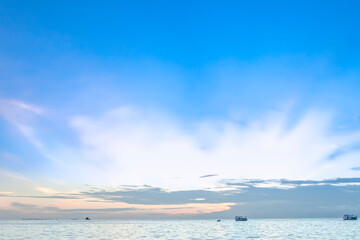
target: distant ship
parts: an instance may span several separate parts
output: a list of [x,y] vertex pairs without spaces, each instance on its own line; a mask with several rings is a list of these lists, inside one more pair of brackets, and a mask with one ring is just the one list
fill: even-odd
[[357,220],[357,216],[355,215],[351,215],[353,214],[349,215],[347,214],[343,216],[343,220]]
[[235,216],[235,221],[247,221],[247,217],[245,216]]
[[221,219],[217,219],[217,222],[221,222]]
[[85,220],[92,220],[88,217],[86,217]]

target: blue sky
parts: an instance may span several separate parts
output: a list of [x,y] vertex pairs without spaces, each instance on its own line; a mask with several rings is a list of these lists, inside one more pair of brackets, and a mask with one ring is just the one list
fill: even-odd
[[[133,185],[142,191],[144,185],[167,192],[181,191],[187,196],[194,191],[207,191],[233,193],[227,179],[238,181],[258,179],[271,182],[267,185],[275,197],[279,188],[291,197],[293,193],[275,179],[322,181],[326,179],[354,179],[351,183],[335,185],[331,187],[357,189],[360,163],[360,79],[360,51],[359,47],[360,33],[356,30],[360,22],[359,1],[304,1],[298,2],[276,1],[201,1],[71,2],[51,3],[47,1],[0,1],[0,176],[7,184],[0,184],[0,192],[4,195],[0,207],[11,216],[20,216],[13,212],[32,203],[32,199],[18,196],[51,196],[79,192],[84,185],[103,188],[110,192],[122,191],[124,185]],[[210,193],[207,198],[179,213],[194,217],[194,208],[203,213],[228,211],[232,214],[242,199],[226,198],[215,206]],[[46,201],[42,198],[37,207],[28,207],[33,211],[51,207],[60,214],[77,208],[75,203]],[[153,216],[144,207],[125,205],[130,203],[115,201],[115,208],[141,209],[139,216]],[[153,214],[171,214],[170,207],[152,208]],[[82,194],[82,201],[92,201],[87,194]],[[328,216],[336,212],[322,213],[317,216]],[[347,209],[358,209],[351,202]],[[258,187],[262,189],[264,185],[251,187],[251,192]],[[86,206],[110,209],[105,206]],[[199,178],[205,175],[214,175],[207,178]],[[177,204],[194,204],[185,201]],[[260,213],[250,212],[260,218]],[[263,213],[271,217],[273,213]]]

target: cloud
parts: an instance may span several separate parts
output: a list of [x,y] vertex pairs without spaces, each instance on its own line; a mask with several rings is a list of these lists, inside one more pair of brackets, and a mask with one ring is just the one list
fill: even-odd
[[24,125],[27,123],[31,122],[34,118],[35,116],[43,114],[44,110],[41,108],[37,106],[32,105],[19,100],[12,100],[0,99],[0,117],[1,117],[5,119],[9,122],[17,127],[21,132],[27,136],[33,135],[32,134],[31,130],[28,129],[31,127]]
[[46,194],[51,194],[53,195],[58,193],[57,191],[50,188],[48,188],[39,186],[35,188],[36,190]]
[[121,211],[125,211],[138,210],[135,208],[95,208],[91,209],[83,208],[80,208],[76,209],[63,209],[58,212],[71,213],[88,213],[86,214],[95,213],[104,213],[108,212],[111,213],[115,213]]
[[36,114],[41,114],[45,111],[42,108],[34,105],[29,104],[19,100],[12,100],[0,99],[0,114],[5,118],[10,121],[14,120],[17,117],[23,116],[27,113]]
[[[239,186],[241,190],[235,189],[222,192],[216,192],[209,190],[199,190],[175,191],[169,192],[163,189],[149,187],[145,189],[134,190],[130,191],[126,190],[118,189],[107,190],[107,188],[89,188],[89,191],[80,193],[79,196],[96,198],[100,200],[110,200],[116,202],[124,202],[132,205],[139,209],[143,208],[148,211],[156,205],[160,208],[170,210],[167,214],[171,213],[174,207],[170,206],[182,206],[186,208],[197,202],[201,201],[201,204],[227,204],[228,209],[210,211],[206,214],[197,213],[198,217],[212,217],[231,218],[240,212],[246,215],[253,217],[332,217],[341,216],[344,210],[352,212],[357,211],[359,207],[357,203],[357,199],[360,193],[358,183],[360,183],[360,178],[341,178],[318,181],[310,180],[288,180],[284,179],[262,180],[241,180],[229,184]],[[342,205],[343,209],[330,209],[336,205]],[[247,185],[246,190],[240,185]],[[201,207],[194,205],[194,209]],[[276,185],[272,184],[275,182],[279,183]]]
[[6,102],[11,105],[18,108],[26,110],[32,112],[36,114],[41,114],[43,113],[43,109],[37,106],[31,105],[18,100],[2,100],[0,101]]
[[168,190],[150,186],[146,188],[143,187],[128,189],[121,186],[115,188],[99,187],[90,187],[85,191],[81,191],[75,196],[82,197],[92,197],[107,201],[122,202],[133,204],[147,204],[151,205],[176,204],[181,204],[196,203],[196,201],[203,201],[207,203],[241,202],[243,197],[245,197],[252,193],[257,192],[259,200],[263,199],[261,192],[275,193],[285,191],[302,191],[301,189],[308,191],[315,188],[325,189],[332,188],[342,191],[348,187],[356,189],[360,184],[360,178],[337,178],[339,179],[318,180],[320,181],[310,180],[292,180],[282,179],[258,180],[252,179],[230,180],[222,180],[223,183],[232,187],[224,191],[214,191],[211,189],[197,190],[169,191]]
[[[295,121],[289,122],[289,111],[285,110],[264,113],[261,117],[238,120],[210,121],[200,122],[188,126],[162,113],[130,107],[123,107],[109,111],[98,118],[83,116],[72,117],[71,125],[77,133],[82,145],[82,152],[86,158],[85,162],[98,166],[92,177],[106,184],[133,184],[140,185],[144,183],[171,190],[212,188],[221,187],[221,180],[230,178],[239,179],[310,179],[317,180],[341,177],[358,177],[360,173],[351,169],[359,166],[360,151],[349,151],[335,158],[331,157],[336,152],[360,142],[360,132],[337,132],[331,131],[332,114],[316,110],[309,111]],[[218,174],[206,174],[210,172],[215,172]]]
[[[318,181],[310,180],[291,180],[283,179],[261,180],[233,180],[227,183],[235,189],[219,192],[208,190],[169,191],[154,187],[134,186],[130,188],[126,186],[112,187],[97,187],[87,186],[87,191],[80,191],[76,193],[60,193],[53,195],[39,196],[35,195],[23,196],[16,196],[12,193],[3,194],[2,201],[9,199],[8,207],[0,205],[0,209],[15,211],[12,215],[26,216],[77,217],[81,215],[96,214],[102,217],[116,217],[119,213],[123,217],[151,218],[161,213],[163,218],[174,215],[188,217],[210,218],[212,217],[231,218],[240,212],[253,218],[260,217],[332,217],[341,216],[345,210],[351,212],[357,211],[360,206],[356,203],[360,193],[359,186],[360,178],[341,178]],[[330,208],[341,204],[342,208]],[[69,198],[60,196],[75,196]],[[244,184],[248,188],[243,188]],[[47,199],[51,199],[50,203]]]
[[28,140],[29,142],[39,149],[43,149],[43,145],[36,135],[35,135],[33,127],[31,125],[34,119],[34,115],[38,115],[43,113],[43,111],[40,107],[28,104],[18,100],[8,100],[0,99],[0,117],[5,119],[18,129],[20,133],[24,135]]
[[214,177],[219,175],[216,174],[210,174],[201,176],[199,177],[201,178]]
[[179,191],[175,191],[169,192],[164,189],[153,187],[152,188],[133,190],[121,190],[123,189],[109,191],[105,188],[101,190],[93,191],[86,191],[80,192],[79,196],[82,196],[98,198],[104,200],[116,202],[123,202],[131,204],[163,205],[168,205],[196,203],[202,199],[209,199],[206,203],[223,203],[226,199],[221,193],[207,190],[199,190]]
[[[9,117],[19,130],[45,157],[57,162],[61,159],[62,165],[60,177],[79,183],[102,184],[111,186],[124,185],[138,185],[146,184],[164,189],[168,191],[208,189],[215,191],[226,191],[235,185],[225,184],[224,179],[286,179],[317,180],[341,177],[358,177],[360,173],[358,170],[360,153],[359,149],[360,132],[332,131],[332,113],[312,109],[294,120],[288,108],[270,112],[265,112],[260,116],[221,120],[207,119],[187,124],[162,112],[151,109],[144,109],[129,106],[113,109],[98,117],[78,116],[70,118],[70,125],[77,136],[80,144],[76,147],[67,146],[47,148],[43,140],[36,136],[34,129],[27,119]],[[36,115],[44,113],[41,108],[18,101],[1,100],[1,110],[11,106],[21,112],[29,112]],[[289,184],[284,184],[275,181],[256,183],[261,187],[293,187]]]
[[16,202],[12,202],[11,205],[11,207],[18,211],[23,211],[40,212],[55,212],[60,210],[59,208],[55,207],[51,207],[47,206],[45,207],[41,207],[37,205],[33,204],[27,204]]
[[300,187],[319,186],[360,186],[360,178],[336,178],[338,179],[318,180],[319,181],[313,180],[298,180],[276,179],[265,180],[259,179],[238,179],[240,180],[232,179],[223,179],[222,182],[228,185],[242,188],[246,187],[247,188],[251,187],[258,188],[262,188],[285,189],[291,189]]
[[39,153],[43,155],[47,159],[49,159],[58,164],[62,162],[55,158],[49,153],[50,149],[47,149],[45,142],[39,135],[36,129],[39,128],[35,122],[38,120],[39,116],[43,116],[44,109],[38,106],[32,105],[19,100],[10,100],[0,99],[0,116],[6,120],[10,123],[26,138],[28,142],[36,148]]
[[12,202],[11,205],[11,206],[19,209],[19,208],[21,209],[32,210],[37,208],[37,206],[33,204],[25,204],[16,202]]

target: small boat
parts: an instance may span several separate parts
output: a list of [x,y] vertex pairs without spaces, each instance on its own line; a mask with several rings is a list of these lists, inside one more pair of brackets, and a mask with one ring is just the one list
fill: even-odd
[[88,217],[86,217],[85,220],[92,220]]
[[221,222],[221,219],[217,219],[217,222]]
[[343,216],[343,220],[357,220],[357,215],[350,214],[352,215],[347,214]]
[[245,216],[235,216],[235,221],[247,221],[247,217]]

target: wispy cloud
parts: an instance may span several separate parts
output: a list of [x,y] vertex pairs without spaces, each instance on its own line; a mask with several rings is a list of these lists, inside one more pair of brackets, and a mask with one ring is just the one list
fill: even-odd
[[205,178],[219,176],[216,174],[210,174],[206,175],[200,176],[200,178]]
[[16,126],[23,126],[25,122],[30,122],[33,118],[34,120],[34,115],[39,115],[43,113],[44,111],[43,109],[37,106],[29,104],[19,100],[12,100],[0,99],[0,116]]
[[26,103],[18,100],[0,100],[11,105],[18,108],[30,111],[31,112],[38,114],[42,114],[44,110],[41,108],[37,106],[29,104]]
[[360,178],[336,178],[338,179],[312,180],[298,180],[276,179],[270,179],[266,180],[262,179],[224,179],[220,181],[227,185],[243,188],[246,187],[262,188],[287,189],[291,189],[300,187],[319,186],[355,186],[360,185]]
[[0,116],[6,120],[14,126],[27,140],[31,144],[45,157],[58,164],[62,162],[53,157],[49,152],[44,143],[44,140],[39,137],[36,131],[36,127],[37,127],[35,123],[39,116],[42,116],[44,112],[44,109],[38,106],[32,105],[19,100],[10,100],[0,99]]
[[44,111],[41,107],[29,104],[19,100],[7,99],[0,99],[0,112],[2,116],[7,118],[9,120],[13,119],[15,117],[20,117],[23,112],[29,112],[35,114],[42,114]]
[[[323,179],[341,177],[359,177],[359,172],[352,169],[359,166],[358,158],[360,153],[355,151],[351,151],[338,157],[334,160],[329,156],[338,150],[360,142],[360,132],[349,132],[335,133],[331,131],[332,114],[315,110],[309,111],[289,126],[287,111],[282,111],[266,113],[258,119],[245,119],[240,123],[236,121],[231,121],[198,123],[188,131],[187,127],[163,114],[153,113],[139,109],[126,107],[113,110],[98,118],[93,118],[82,116],[73,118],[71,124],[77,132],[83,146],[82,150],[88,161],[94,164],[101,163],[95,175],[105,180],[109,183],[132,184],[148,184],[170,189],[199,189],[218,186],[221,179],[229,178],[258,179]],[[208,147],[204,149],[202,139],[206,139]],[[207,138],[208,132],[213,138]],[[207,174],[214,171],[218,174]]]
[[31,143],[38,148],[43,148],[43,144],[41,142],[36,136],[33,129],[32,125],[33,119],[36,117],[33,115],[38,115],[43,113],[43,111],[40,107],[28,104],[18,100],[8,100],[0,99],[0,117],[5,119],[18,129],[20,133],[24,135],[28,140]]
[[[126,217],[153,217],[159,214],[163,217],[170,217],[176,215],[200,217],[232,217],[239,212],[256,217],[265,217],[269,216],[276,217],[312,217],[327,216],[333,217],[341,214],[344,209],[353,211],[359,206],[355,203],[360,193],[359,188],[360,178],[343,178],[318,181],[310,180],[289,180],[283,179],[261,180],[252,179],[244,180],[227,180],[225,183],[235,188],[220,192],[208,190],[166,191],[168,190],[149,186],[137,186],[102,187],[85,186],[88,191],[47,193],[46,195],[16,195],[15,193],[5,192],[1,195],[0,204],[0,209],[22,213],[21,217],[34,216],[40,216],[45,212],[47,216],[68,217],[76,217],[90,214],[94,214],[104,217],[115,217],[120,215]],[[328,210],[336,204],[343,207]],[[285,207],[287,211],[281,211]]]

